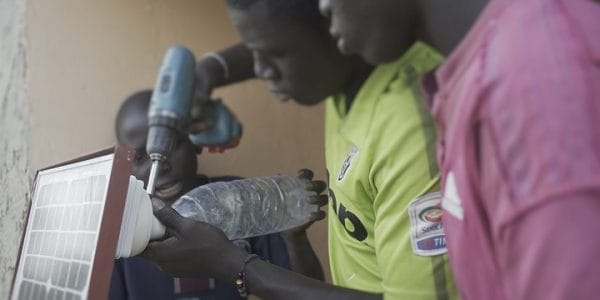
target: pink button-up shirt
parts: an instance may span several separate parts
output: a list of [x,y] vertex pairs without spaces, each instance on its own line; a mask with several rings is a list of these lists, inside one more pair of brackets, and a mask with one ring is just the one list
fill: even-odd
[[425,86],[433,93],[432,110],[441,130],[438,156],[443,177],[444,217],[450,260],[462,296],[466,299],[600,299],[600,2],[595,0],[492,0],[462,43]]

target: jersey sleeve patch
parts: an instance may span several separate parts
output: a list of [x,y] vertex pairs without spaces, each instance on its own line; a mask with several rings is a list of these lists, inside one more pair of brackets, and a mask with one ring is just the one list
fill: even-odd
[[410,232],[411,241],[414,254],[421,256],[433,256],[443,254],[447,252],[445,236],[441,219],[442,215],[441,202],[441,193],[436,192],[424,195],[411,201],[408,206],[409,217],[411,225]]

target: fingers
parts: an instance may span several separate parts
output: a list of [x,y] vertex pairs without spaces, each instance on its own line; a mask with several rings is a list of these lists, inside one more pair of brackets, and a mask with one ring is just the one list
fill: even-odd
[[154,263],[160,270],[173,276],[182,277],[186,277],[178,271],[180,264],[178,260],[182,255],[178,251],[178,247],[177,243],[180,242],[175,238],[170,238],[160,242],[153,242],[149,243],[146,249],[139,256],[144,258]]
[[151,200],[151,201],[153,212],[156,212],[163,208],[166,205],[165,202],[164,202],[158,198],[153,197]]
[[311,181],[305,184],[305,189],[308,190],[316,192],[318,194],[322,193],[325,189],[327,186],[327,184],[323,181]]
[[194,102],[190,110],[190,117],[193,119],[199,118],[201,113],[201,105],[197,104],[196,103],[203,103],[204,101],[199,99],[205,99],[198,96],[200,95],[196,95],[195,99],[195,104]]
[[[207,97],[205,98],[196,98],[190,110],[191,122],[186,129],[187,133],[193,134],[209,129],[213,126],[211,118],[207,116],[206,110],[212,111],[216,105],[214,101]],[[210,113],[207,115],[210,116]]]
[[176,235],[181,232],[183,227],[188,223],[191,222],[180,215],[173,209],[167,206],[155,212],[155,215],[159,220],[162,223],[167,227],[167,232],[172,235],[174,234]]
[[168,261],[172,258],[175,253],[172,253],[175,248],[176,250],[175,244],[179,241],[175,237],[171,237],[162,241],[158,241],[150,242],[147,246],[145,250],[138,256],[140,256],[157,263]]
[[[306,183],[304,187],[307,190],[317,192],[315,193],[320,194],[327,188],[327,184],[323,181],[319,180],[312,180],[314,176],[314,174],[311,170],[307,169],[301,169],[298,173],[298,178],[307,180],[310,181]],[[311,202],[311,204],[317,204],[320,206],[324,205],[320,200],[316,199],[314,199],[314,203]],[[325,195],[325,199],[328,199],[327,198]],[[325,204],[327,201],[325,200]]]
[[311,222],[319,221],[324,219],[326,217],[326,213],[323,211],[319,210],[319,211],[311,213],[310,218]]
[[196,93],[192,103],[192,107],[190,109],[190,116],[192,120],[200,118],[203,115],[202,112],[208,104],[209,106],[211,102],[210,94],[205,91],[196,90]]
[[204,119],[200,120],[197,120],[191,123],[186,127],[185,131],[190,134],[195,134],[206,130],[212,128],[213,124],[212,120],[208,119]]
[[310,170],[305,168],[298,171],[298,175],[297,175],[300,179],[304,179],[310,181],[311,181],[314,175],[314,173]]
[[209,103],[212,92],[213,87],[212,80],[211,76],[203,69],[201,64],[197,64],[195,87],[193,98],[194,97],[191,110],[190,115],[193,119],[198,118],[201,114],[202,107],[207,103]]
[[310,204],[317,205],[320,207],[321,207],[327,204],[329,199],[328,195],[316,195],[312,196],[309,196],[307,200]]
[[282,232],[282,236],[287,239],[305,235],[306,234],[306,230],[316,222],[322,220],[326,217],[326,213],[323,211],[319,210],[311,213],[308,222],[304,224],[294,228]]

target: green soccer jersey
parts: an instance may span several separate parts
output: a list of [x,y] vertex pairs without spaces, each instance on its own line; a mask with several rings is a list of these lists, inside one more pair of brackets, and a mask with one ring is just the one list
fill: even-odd
[[457,295],[448,266],[441,217],[439,188],[440,180],[435,155],[436,128],[420,97],[420,84],[419,77],[442,62],[442,57],[425,44],[419,42],[412,46],[403,57],[394,62],[378,66],[363,85],[348,111],[343,96],[337,96],[327,100],[326,115],[326,158],[328,174],[330,200],[329,213],[329,249],[332,275],[335,284],[350,288],[384,294],[385,299],[455,299]]

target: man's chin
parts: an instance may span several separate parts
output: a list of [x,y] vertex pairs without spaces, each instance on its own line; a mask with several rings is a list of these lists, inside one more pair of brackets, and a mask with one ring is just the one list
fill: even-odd
[[276,98],[282,102],[287,102],[293,98],[293,97],[286,93],[275,90],[271,90],[271,91]]
[[270,90],[280,101],[284,102],[288,102],[291,100],[298,104],[306,106],[310,106],[315,105],[319,103],[323,100],[327,98],[327,96],[323,97],[303,96],[296,96],[292,94],[294,93],[289,93],[278,91],[274,89]]
[[405,45],[403,44],[393,44],[388,47],[380,48],[368,47],[361,50],[360,54],[367,63],[374,66],[387,63],[392,62],[398,59],[407,52],[412,44]]
[[298,104],[305,106],[312,106],[316,105],[320,103],[328,97],[311,97],[303,98],[297,97],[299,98],[293,98],[294,102],[295,102]]

